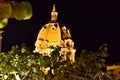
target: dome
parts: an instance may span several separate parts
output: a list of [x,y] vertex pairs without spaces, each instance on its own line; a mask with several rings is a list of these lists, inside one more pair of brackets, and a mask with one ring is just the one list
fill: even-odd
[[35,48],[34,52],[37,52],[44,55],[44,56],[48,56],[50,57],[52,53],[51,50],[52,52],[52,48],[50,47],[59,47],[62,49],[59,51],[60,55],[64,55],[63,60],[66,60],[67,58],[67,54],[69,54],[69,59],[73,62],[75,62],[75,55],[76,49],[74,49],[74,42],[71,37],[70,30],[66,28],[64,24],[58,21],[57,16],[58,18],[58,13],[55,8],[55,5],[53,5],[53,9],[51,13],[51,21],[46,24],[43,26],[42,27],[39,32],[37,38],[36,42],[35,43]]
[[67,29],[64,24],[60,22],[57,20],[58,14],[58,12],[56,12],[55,5],[53,5],[53,9],[51,13],[51,21],[43,26],[39,32],[37,39],[41,40],[45,40],[51,42],[59,42],[61,40],[67,39],[71,39],[70,30]]

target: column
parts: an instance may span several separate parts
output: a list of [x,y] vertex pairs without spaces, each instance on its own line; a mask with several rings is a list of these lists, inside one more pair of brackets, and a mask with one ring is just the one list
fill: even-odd
[[2,49],[2,33],[5,31],[0,30],[0,53]]

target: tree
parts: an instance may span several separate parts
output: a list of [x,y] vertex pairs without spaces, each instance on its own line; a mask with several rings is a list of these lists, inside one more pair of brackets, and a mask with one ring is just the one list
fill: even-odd
[[[76,56],[76,61],[75,63],[71,63],[68,57],[66,61],[61,61],[63,56],[59,54],[59,52],[61,48],[59,47],[49,47],[53,50],[51,56],[52,57],[42,55],[42,54],[37,53],[33,53],[33,51],[31,47],[29,47],[25,44],[20,44],[22,45],[17,45],[13,46],[11,50],[7,52],[1,52],[0,55],[0,73],[2,80],[8,80],[6,79],[13,80],[11,79],[23,80],[27,79],[28,80],[65,80],[115,80],[117,79],[113,76],[108,76],[110,75],[105,72],[101,69],[106,67],[105,60],[105,59],[108,55],[107,51],[107,47],[104,45],[101,46],[98,51],[93,51],[81,50],[81,52],[79,56]],[[48,68],[49,69],[47,73],[46,74],[44,68]],[[69,57],[69,54],[68,55]]]
[[8,22],[8,19],[11,18],[15,18],[17,20],[26,20],[31,18],[33,13],[32,12],[32,7],[30,3],[26,1],[19,2],[11,1],[7,0],[9,1],[1,0],[0,1],[0,28],[2,28],[6,26]]

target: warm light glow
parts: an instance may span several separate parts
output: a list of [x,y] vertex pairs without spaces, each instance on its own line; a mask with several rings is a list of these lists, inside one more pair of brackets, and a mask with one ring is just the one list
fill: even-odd
[[50,25],[45,24],[47,25],[43,26],[47,28],[42,28],[39,33],[38,35],[38,39],[42,39],[46,40],[50,42],[59,42],[61,39],[60,27],[57,25],[57,27],[53,26],[56,24],[54,23],[47,23]]
[[[71,62],[71,63],[75,62],[75,55],[76,49],[74,49],[74,43],[72,39],[71,38],[70,30],[69,30],[63,25],[60,24],[62,23],[57,22],[57,15],[58,13],[56,12],[55,5],[53,5],[53,9],[51,13],[51,21],[43,26],[39,32],[38,37],[37,35],[37,39],[35,43],[35,47],[36,47],[34,51],[35,52],[37,52],[44,55],[44,56],[48,56],[51,57],[50,53],[51,55],[53,50],[53,49],[50,48],[50,46],[57,47],[61,47],[61,50],[59,51],[60,55],[63,55],[63,57],[61,61],[63,61],[67,60],[67,56],[68,56]],[[47,68],[41,68],[44,72],[46,74],[48,73],[49,67]],[[69,52],[69,56],[68,54]]]
[[0,30],[0,51],[1,53],[2,45],[2,33],[5,31]]
[[113,72],[116,76],[120,78],[120,65],[115,65],[111,66],[107,66],[107,71],[113,71]]
[[53,9],[51,13],[51,20],[54,20],[52,21],[57,20],[57,17],[58,13],[56,12],[55,3],[53,6]]

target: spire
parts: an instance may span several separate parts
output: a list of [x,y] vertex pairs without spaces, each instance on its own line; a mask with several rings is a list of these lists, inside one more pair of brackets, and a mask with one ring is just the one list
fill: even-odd
[[53,4],[53,7],[52,12],[56,12],[55,4]]
[[53,8],[51,14],[51,20],[57,20],[58,11],[57,13],[56,11],[55,4],[53,4]]

